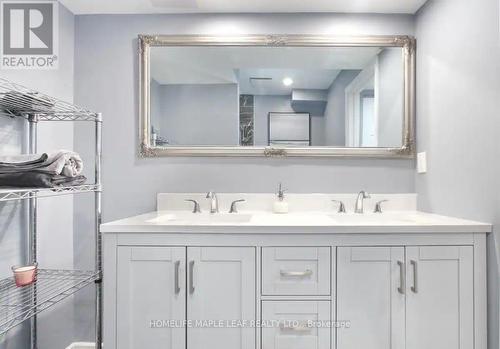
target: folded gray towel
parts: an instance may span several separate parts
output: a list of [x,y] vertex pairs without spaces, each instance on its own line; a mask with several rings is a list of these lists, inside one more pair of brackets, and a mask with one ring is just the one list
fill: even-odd
[[25,172],[29,171],[45,166],[48,158],[48,154],[42,154],[35,157],[31,156],[0,156],[0,174]]
[[22,173],[16,173],[0,174],[0,186],[7,187],[22,187],[45,188],[52,188],[62,186],[74,186],[84,184],[86,180],[85,176],[81,175],[74,177],[70,177],[58,175],[54,175],[37,172],[24,172]]
[[55,175],[62,175],[70,177],[74,177],[80,175],[83,169],[83,163],[78,153],[66,150],[61,150],[53,154],[29,155],[7,156],[0,156],[0,174],[4,174],[26,172],[40,172]]
[[32,154],[14,155],[10,155],[0,156],[0,167],[19,167],[36,165],[44,163],[48,159],[48,155],[45,153],[41,154]]

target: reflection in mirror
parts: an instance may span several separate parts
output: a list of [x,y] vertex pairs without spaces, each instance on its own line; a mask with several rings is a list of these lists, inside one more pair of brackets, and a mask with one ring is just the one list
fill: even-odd
[[305,147],[311,145],[311,118],[309,113],[279,113],[273,112],[269,114],[269,118],[268,131],[269,129],[268,142],[268,146],[292,146]]
[[150,71],[150,110],[151,142],[153,146],[217,146],[344,147],[402,147],[404,113],[404,73],[402,47],[255,47],[235,46],[223,47],[203,46],[165,46],[151,48]]

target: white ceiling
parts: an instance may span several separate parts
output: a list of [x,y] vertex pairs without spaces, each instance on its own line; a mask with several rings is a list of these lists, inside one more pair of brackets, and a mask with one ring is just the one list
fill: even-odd
[[[289,95],[292,89],[328,89],[340,70],[351,69],[361,70],[372,62],[381,49],[377,47],[333,48],[319,47],[171,47],[153,47],[151,53],[151,77],[160,84],[222,84],[239,83],[241,93],[272,95]],[[282,82],[284,77],[291,77],[294,82],[292,86],[285,87]],[[258,85],[250,83],[250,78],[270,78],[273,80],[261,81]],[[402,50],[399,48],[386,48],[392,50]]]
[[[329,70],[362,69],[375,58],[381,49],[377,47],[244,47],[203,47],[187,46],[185,47],[152,47],[151,52],[151,75],[159,84],[208,84],[235,83],[239,80],[235,73],[236,71],[265,69],[280,70]],[[388,49],[401,51],[401,48],[386,48]]]
[[155,13],[270,13],[285,12],[289,13],[300,12],[336,12],[359,13],[400,13],[413,14],[428,0],[61,0],[59,1],[75,14],[122,14]]
[[[240,94],[264,95],[290,95],[293,89],[302,89],[325,90],[329,88],[341,70],[311,69],[243,69],[238,72],[238,80]],[[291,86],[286,86],[282,83],[284,78],[290,78],[293,82]],[[266,80],[251,80],[257,77]]]

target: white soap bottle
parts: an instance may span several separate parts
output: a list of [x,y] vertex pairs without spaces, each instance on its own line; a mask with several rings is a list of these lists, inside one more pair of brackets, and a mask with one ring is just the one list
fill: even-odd
[[273,212],[277,214],[284,214],[288,213],[289,209],[288,203],[285,200],[284,189],[282,189],[282,185],[280,182],[278,189],[277,196],[277,200],[274,202],[273,207]]

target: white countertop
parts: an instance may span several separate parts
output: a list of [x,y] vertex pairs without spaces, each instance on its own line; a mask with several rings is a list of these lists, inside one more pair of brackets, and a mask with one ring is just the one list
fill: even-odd
[[490,233],[493,227],[489,224],[444,216],[415,211],[390,211],[380,214],[371,213],[359,214],[341,214],[333,212],[313,212],[309,211],[280,214],[258,211],[244,211],[234,214],[223,213],[212,215],[208,213],[196,214],[185,211],[157,211],[107,223],[101,225],[101,232],[106,233],[191,233],[262,234],[302,234],[306,233],[325,234],[362,234],[371,233],[376,234],[399,233]]

